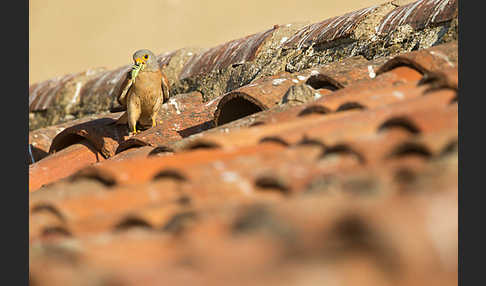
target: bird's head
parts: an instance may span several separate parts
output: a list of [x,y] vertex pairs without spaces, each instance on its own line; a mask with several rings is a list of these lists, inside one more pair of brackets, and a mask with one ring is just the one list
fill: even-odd
[[139,66],[144,66],[144,70],[153,71],[155,71],[159,69],[159,68],[156,57],[150,50],[144,49],[143,49],[136,51],[133,55],[133,59],[135,64]]

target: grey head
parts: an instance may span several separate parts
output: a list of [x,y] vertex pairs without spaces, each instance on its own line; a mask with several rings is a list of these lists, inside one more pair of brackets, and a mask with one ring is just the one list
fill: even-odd
[[156,56],[149,50],[147,49],[143,49],[136,51],[133,55],[133,59],[135,64],[142,64],[146,67],[144,67],[144,71],[155,71],[159,70],[159,67]]

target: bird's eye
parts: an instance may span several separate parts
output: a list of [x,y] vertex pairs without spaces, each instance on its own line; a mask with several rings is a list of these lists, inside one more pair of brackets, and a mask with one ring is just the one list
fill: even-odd
[[148,59],[148,55],[144,55],[144,58],[147,59]]

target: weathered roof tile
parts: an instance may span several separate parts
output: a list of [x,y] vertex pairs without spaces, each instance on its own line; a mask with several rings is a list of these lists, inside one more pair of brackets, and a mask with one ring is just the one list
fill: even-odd
[[103,156],[86,140],[80,138],[77,142],[63,150],[55,154],[50,155],[39,161],[30,165],[29,168],[29,191],[34,191],[45,185],[56,181],[72,174],[84,167],[90,164],[104,160]]
[[382,34],[386,34],[393,30],[398,26],[409,25],[414,29],[422,29],[429,25],[451,20],[457,13],[458,5],[456,0],[419,0],[404,6],[398,7],[385,16],[380,24],[377,28],[377,33]]
[[[211,98],[204,97],[204,90],[172,95],[160,112],[158,125],[128,137],[127,126],[113,124],[122,113],[105,114],[100,111],[95,115],[33,131],[29,135],[30,152],[29,183],[29,222],[30,282],[37,285],[78,284],[149,285],[206,285],[358,284],[363,285],[457,285],[458,81],[457,41],[425,49],[368,60],[361,57],[353,57],[289,73],[273,61],[255,80],[236,76],[230,89],[218,87]],[[421,1],[400,7],[395,13],[385,15],[394,6],[386,2],[374,16],[374,7],[324,21],[300,30],[289,42],[304,47],[336,41],[350,35],[359,23],[375,24],[384,16],[385,26],[408,23],[420,30],[421,23],[447,20],[451,1]],[[280,43],[282,25],[202,52],[183,49],[159,55],[160,68],[167,70],[176,89],[179,74],[204,78],[208,73],[259,58],[259,48]],[[91,98],[101,91],[107,100],[123,73],[121,68],[96,74],[85,87]],[[48,82],[30,86],[30,94],[50,93],[55,86]],[[54,96],[50,99],[32,98],[31,104],[59,100]],[[73,88],[68,76],[63,88]],[[406,14],[423,9],[423,15]]]
[[308,25],[299,31],[285,42],[281,45],[285,48],[297,48],[308,47],[312,45],[318,45],[324,43],[328,43],[351,34],[353,30],[368,14],[373,12],[378,6],[371,7],[351,12],[341,16],[331,18],[315,24]]
[[180,79],[184,79],[201,73],[205,73],[225,68],[234,64],[240,64],[254,59],[258,52],[260,47],[267,38],[271,36],[274,30],[279,27],[275,27],[266,31],[228,42],[213,48],[209,49],[202,53],[193,55],[188,61],[181,72],[179,76]]

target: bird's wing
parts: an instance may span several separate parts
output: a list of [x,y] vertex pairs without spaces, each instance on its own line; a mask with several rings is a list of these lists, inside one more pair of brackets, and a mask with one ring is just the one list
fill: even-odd
[[127,95],[133,83],[133,81],[131,77],[131,70],[127,72],[127,75],[124,81],[121,86],[121,91],[119,95],[117,97],[118,103],[123,106],[126,107],[126,105]]
[[166,102],[169,98],[169,91],[170,87],[169,86],[169,82],[165,74],[166,73],[162,73],[162,86],[163,98],[163,102]]

